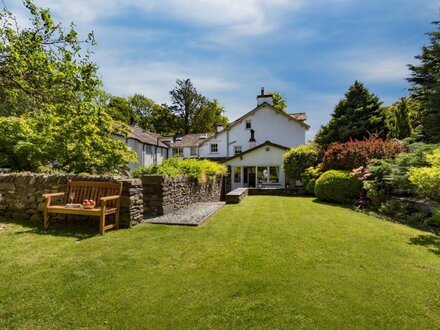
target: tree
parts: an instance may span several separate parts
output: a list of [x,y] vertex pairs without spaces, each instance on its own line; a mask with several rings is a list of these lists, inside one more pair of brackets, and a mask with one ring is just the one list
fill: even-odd
[[107,105],[107,107],[106,112],[116,121],[118,121],[122,123],[129,124],[131,123],[132,115],[132,109],[129,103],[126,98],[120,97],[111,97]]
[[390,138],[403,139],[409,137],[412,133],[413,129],[412,128],[410,116],[410,107],[408,103],[406,98],[402,97],[399,101],[384,109],[385,115],[386,116],[385,123],[387,127],[388,132],[387,137]]
[[[80,40],[73,24],[66,31],[61,24],[55,24],[48,9],[39,8],[30,0],[24,0],[23,4],[31,16],[31,27],[21,29],[12,13],[5,7],[0,13],[0,115],[20,118],[23,122],[13,127],[20,141],[34,151],[31,162],[14,159],[11,167],[21,170],[36,170],[39,164],[51,164],[65,171],[76,172],[96,172],[117,171],[126,168],[128,161],[135,160],[133,153],[129,152],[125,144],[112,138],[117,130],[112,119],[107,113],[102,98],[101,81],[98,76],[96,64],[90,60],[91,53],[88,48],[84,49],[84,45],[91,46],[95,44],[93,33],[89,34],[85,41]],[[0,135],[5,132],[5,128],[0,126]]]
[[420,114],[420,120],[422,139],[426,142],[435,143],[440,142],[440,52],[440,21],[435,21],[431,23],[436,27],[436,31],[428,33],[431,45],[422,47],[422,53],[414,57],[421,63],[418,65],[408,65],[411,72],[411,77],[407,79],[413,85],[410,89],[411,95],[422,103],[422,108]]
[[188,134],[190,131],[196,111],[200,108],[205,100],[203,96],[199,94],[196,88],[192,84],[190,79],[182,80],[179,79],[175,81],[177,85],[170,93],[172,105],[169,109],[179,118],[180,124],[180,133],[184,134]]
[[191,133],[216,132],[217,126],[221,125],[225,128],[228,124],[228,118],[224,114],[224,107],[220,105],[216,99],[212,100],[214,101],[205,100],[200,108],[196,112],[194,116],[193,123],[191,127]]
[[177,86],[170,92],[172,105],[168,107],[177,117],[177,134],[199,133],[206,132],[215,132],[216,128],[218,124],[226,124],[228,120],[223,114],[224,110],[222,106],[219,105],[217,100],[211,101],[207,98],[199,93],[192,83],[190,79],[182,80],[178,79],[176,82]]
[[336,105],[331,119],[327,125],[321,127],[315,139],[317,143],[324,147],[328,146],[334,142],[346,142],[350,140],[362,140],[374,133],[385,139],[387,131],[384,121],[384,114],[381,105],[382,103],[377,96],[369,92],[362,83],[356,81],[349,89],[344,98]]
[[287,111],[287,102],[284,97],[283,95],[278,92],[271,92],[267,93],[273,96],[273,106],[277,109],[282,111],[285,112]]

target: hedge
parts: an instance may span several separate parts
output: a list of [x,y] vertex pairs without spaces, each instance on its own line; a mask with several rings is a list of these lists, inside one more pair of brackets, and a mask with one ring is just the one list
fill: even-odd
[[361,189],[361,182],[348,171],[334,170],[330,170],[321,175],[316,182],[315,187],[315,194],[317,198],[323,201],[344,204],[352,203],[359,197]]

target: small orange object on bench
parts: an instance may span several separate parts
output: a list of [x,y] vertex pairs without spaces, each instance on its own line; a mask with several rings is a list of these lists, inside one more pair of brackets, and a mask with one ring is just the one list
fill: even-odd
[[[105,231],[112,228],[118,229],[119,225],[119,219],[120,199],[122,191],[122,183],[90,181],[69,181],[67,187],[67,193],[51,193],[42,195],[46,198],[44,212],[44,229],[47,230],[49,223],[49,214],[53,213],[66,215],[71,214],[77,215],[96,216],[100,216],[100,234],[104,235]],[[66,207],[68,201],[74,204],[80,205],[86,199],[92,200],[97,203],[93,208],[71,207]],[[64,202],[66,205],[51,205],[52,198],[64,196]],[[115,223],[107,225],[105,224],[106,215],[115,214]]]

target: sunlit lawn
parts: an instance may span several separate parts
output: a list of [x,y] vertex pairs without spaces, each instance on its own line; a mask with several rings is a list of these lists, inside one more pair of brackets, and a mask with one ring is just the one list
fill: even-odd
[[103,237],[97,235],[98,228],[53,226],[46,234],[39,223],[5,222],[7,228],[0,232],[0,328],[42,329],[91,328],[138,329],[241,329],[245,328],[272,329],[328,328],[333,329],[440,329],[440,237],[335,206],[318,203],[311,198],[250,196],[240,205],[226,205],[203,226],[196,228],[144,224],[128,230],[111,231]]

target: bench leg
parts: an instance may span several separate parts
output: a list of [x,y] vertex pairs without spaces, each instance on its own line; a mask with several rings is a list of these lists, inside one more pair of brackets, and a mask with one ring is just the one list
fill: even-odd
[[43,214],[44,212],[44,227],[43,225],[44,230],[47,230],[49,225],[49,218],[47,209],[45,207]]
[[105,233],[105,229],[104,231],[105,225],[105,214],[101,214],[100,219],[100,235],[104,235]]

